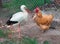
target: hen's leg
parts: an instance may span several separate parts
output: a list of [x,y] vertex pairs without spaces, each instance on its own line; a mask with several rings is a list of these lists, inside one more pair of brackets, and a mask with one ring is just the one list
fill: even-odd
[[45,32],[49,29],[50,25],[49,26],[45,25],[42,25],[40,24],[41,31],[44,32]]

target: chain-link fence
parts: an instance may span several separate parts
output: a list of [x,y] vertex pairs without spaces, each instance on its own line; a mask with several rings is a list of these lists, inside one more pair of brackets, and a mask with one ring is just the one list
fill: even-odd
[[[41,6],[45,4],[46,3],[50,3],[50,0],[11,0],[11,1],[3,4],[4,7],[10,8],[14,8],[15,9],[20,7],[18,6],[21,6],[23,4],[27,6],[30,10],[32,10],[37,6]],[[8,0],[4,1],[6,2]]]
[[[44,6],[41,8],[48,8],[52,6],[57,7],[58,7],[56,3],[54,1],[56,0],[2,0],[3,8],[7,8],[5,10],[7,9],[7,13],[4,14],[10,14],[8,16],[18,11],[20,11],[20,6],[24,4],[25,6],[26,4],[27,8],[29,8],[31,10],[35,9],[38,5],[39,7],[42,6]],[[47,7],[46,5],[47,3]],[[53,5],[53,3],[54,3],[54,4]],[[49,6],[49,4],[50,4],[50,5]]]
[[[6,8],[2,10],[6,11],[5,12],[4,14],[2,11],[0,16],[2,16],[2,14],[6,17],[7,15],[7,17],[14,13],[18,12],[19,10],[20,12],[20,6],[24,4],[25,5],[26,5],[28,9],[32,10],[36,8],[38,6],[42,6],[46,3],[48,3],[49,5],[50,1],[51,0],[2,0],[3,8]],[[5,16],[5,14],[6,14],[6,15]]]

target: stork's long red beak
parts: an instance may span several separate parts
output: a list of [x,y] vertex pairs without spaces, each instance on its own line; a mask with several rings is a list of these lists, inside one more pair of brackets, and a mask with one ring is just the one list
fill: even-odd
[[31,13],[31,11],[27,8],[24,9],[29,13]]

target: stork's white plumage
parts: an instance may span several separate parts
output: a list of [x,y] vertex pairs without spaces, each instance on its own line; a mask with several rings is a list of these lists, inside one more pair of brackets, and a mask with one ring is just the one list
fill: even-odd
[[[17,23],[19,23],[19,28],[18,29],[20,33],[20,25],[23,20],[27,20],[28,19],[28,15],[29,11],[25,5],[21,5],[21,7],[20,7],[22,11],[23,12],[18,12],[12,15],[12,17],[8,20],[6,24],[9,25],[13,25]],[[20,37],[20,34],[19,35]]]
[[[18,12],[14,14],[10,20],[11,21],[16,21],[21,22],[22,20],[26,20],[28,17],[28,12],[24,9],[25,7],[24,5],[22,6],[21,7],[22,12]],[[23,7],[24,7],[24,8],[23,8]]]

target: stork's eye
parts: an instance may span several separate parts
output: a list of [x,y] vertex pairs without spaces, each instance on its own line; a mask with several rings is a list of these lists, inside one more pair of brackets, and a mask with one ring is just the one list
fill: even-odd
[[24,7],[24,9],[27,9],[27,7]]

